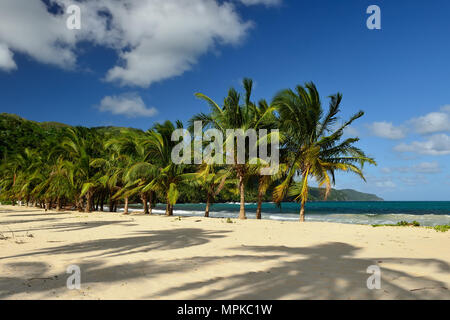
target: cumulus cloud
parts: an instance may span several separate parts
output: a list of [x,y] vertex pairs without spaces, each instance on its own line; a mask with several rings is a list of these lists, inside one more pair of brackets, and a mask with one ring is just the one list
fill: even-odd
[[[125,0],[121,1],[99,0],[86,0],[81,2],[70,0],[48,0],[61,9],[51,13],[43,2],[24,0],[1,0],[0,5],[0,43],[13,52],[24,53],[41,62],[69,68],[76,66],[77,54],[76,46],[79,42],[84,41],[114,49],[118,52],[120,59],[117,65],[112,67],[105,76],[105,80],[125,85],[147,87],[156,82],[180,75],[191,69],[201,56],[218,45],[234,45],[240,43],[247,35],[253,23],[242,20],[232,1],[190,0]],[[76,3],[81,9],[81,30],[69,30],[66,26],[66,21],[69,15],[65,14],[66,7]],[[257,1],[268,5],[275,1]],[[249,4],[256,1],[245,1]]]
[[394,126],[391,122],[375,122],[367,126],[372,134],[378,137],[390,139],[395,140],[404,138],[406,135],[406,130],[402,127],[398,127]]
[[262,4],[268,6],[275,6],[281,4],[282,0],[238,0],[241,2],[245,5],[248,6],[253,5],[257,5]]
[[389,180],[385,180],[381,181],[375,181],[375,185],[380,188],[396,188],[396,184],[393,181]]
[[416,173],[429,174],[440,173],[441,171],[441,167],[439,163],[437,162],[422,162],[411,166],[393,167],[387,167],[381,168],[381,172],[386,174],[397,173]]
[[402,143],[394,147],[394,150],[400,152],[412,152],[426,155],[439,156],[446,155],[450,154],[450,136],[443,134],[437,134],[430,136],[424,141],[414,141],[410,144]]
[[[61,15],[53,15],[48,12],[45,4],[40,1],[18,0],[2,0],[0,3],[0,43],[4,53],[5,47],[12,51],[24,53],[30,56],[40,62],[51,64],[66,68],[72,67],[76,63],[76,58],[73,51],[76,40],[74,33],[69,31],[65,26],[65,17]],[[11,67],[12,61],[7,62]],[[12,60],[12,55],[7,53]]]
[[16,64],[13,59],[13,54],[5,44],[0,44],[0,69],[7,71],[9,71],[17,68]]
[[109,112],[115,115],[124,115],[130,118],[142,116],[143,117],[151,117],[157,114],[157,110],[154,108],[147,108],[144,102],[140,96],[136,94],[132,93],[115,96],[107,96],[103,98],[99,106],[99,110],[103,112]]
[[428,134],[433,133],[450,131],[450,106],[445,106],[441,108],[440,112],[431,112],[424,116],[412,119],[410,122],[414,128],[417,133],[424,134]]
[[415,186],[419,185],[428,184],[429,182],[429,181],[425,176],[421,175],[416,175],[414,176],[404,177],[400,177],[399,180],[404,184],[408,186]]
[[437,162],[422,162],[412,167],[413,171],[420,173],[437,173],[441,172],[441,168],[439,163]]

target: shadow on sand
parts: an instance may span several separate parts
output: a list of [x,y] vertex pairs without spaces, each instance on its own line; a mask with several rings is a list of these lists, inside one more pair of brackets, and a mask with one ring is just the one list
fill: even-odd
[[[218,274],[210,277],[200,272],[200,279],[195,278],[196,273],[192,273],[191,281],[165,287],[158,281],[158,292],[132,292],[130,298],[169,298],[175,295],[193,299],[378,299],[382,298],[425,299],[449,299],[450,295],[445,283],[430,277],[433,272],[450,273],[450,266],[444,261],[433,259],[376,258],[376,260],[355,257],[359,248],[345,243],[327,243],[310,247],[256,246],[234,248],[237,254],[226,256],[195,256],[188,259],[174,259],[167,261],[157,261],[150,259],[144,261],[105,267],[101,260],[80,264],[83,276],[83,286],[98,283],[116,285],[115,290],[121,290],[117,286],[121,281],[137,279],[151,283],[152,279],[161,274],[171,274],[175,277],[180,274],[223,263],[232,263],[239,268],[234,275],[226,276]],[[156,249],[178,249],[207,243],[213,239],[225,237],[227,231],[209,231],[201,229],[177,229],[175,230],[141,232],[143,235],[119,239],[108,239],[89,241],[37,251],[26,256],[45,254],[49,255],[78,253],[114,256],[146,252]],[[47,295],[53,290],[65,288],[68,274],[52,275],[50,266],[42,262],[4,263],[5,268],[11,268],[17,271],[17,277],[0,277],[0,298],[7,298],[16,293],[38,292]],[[369,290],[366,285],[367,278],[371,275],[366,273],[367,267],[373,265],[379,265],[382,272],[382,290]],[[411,266],[421,266],[423,270],[430,270],[425,274],[414,274],[398,270],[398,265],[402,265],[404,270]],[[261,270],[255,272],[244,269],[249,262],[252,266],[251,270]],[[271,267],[261,267],[270,261]]]

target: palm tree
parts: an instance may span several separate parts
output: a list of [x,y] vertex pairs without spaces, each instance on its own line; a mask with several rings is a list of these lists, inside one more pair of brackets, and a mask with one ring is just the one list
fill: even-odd
[[[102,179],[105,181],[105,185],[108,185],[112,193],[115,189],[115,194],[110,195],[111,200],[120,199],[124,199],[124,214],[128,214],[129,204],[129,198],[140,193],[145,215],[151,213],[151,205],[149,212],[147,193],[141,192],[142,187],[153,179],[152,171],[154,167],[148,161],[145,149],[140,142],[143,136],[136,132],[138,131],[123,129],[118,136],[112,138],[106,141],[105,145],[105,149],[110,150],[110,158],[108,162],[109,171]],[[99,164],[103,161],[100,159]]]
[[[252,80],[248,79],[243,79],[243,85],[245,90],[243,102],[240,94],[233,88],[229,90],[228,95],[224,100],[223,106],[221,107],[209,97],[200,93],[195,93],[197,97],[207,102],[210,107],[210,114],[201,113],[194,116],[190,122],[192,128],[195,121],[202,121],[205,129],[209,127],[219,130],[226,138],[226,129],[240,129],[244,132],[254,127],[255,123],[252,113],[254,105],[251,101],[251,97],[253,84]],[[246,154],[246,163],[238,163],[237,158],[236,138],[235,143],[234,163],[232,167],[238,179],[238,184],[240,196],[240,206],[239,219],[246,219],[245,206],[245,184],[250,175],[249,168],[248,154]]]
[[[185,170],[185,165],[177,165],[173,163],[171,157],[172,151],[177,143],[171,140],[172,134],[175,130],[183,127],[181,122],[177,121],[176,128],[171,121],[167,121],[163,124],[156,123],[152,130],[148,130],[140,142],[146,152],[145,161],[135,164],[130,170],[128,174],[130,186],[138,184],[133,190],[139,191],[145,196],[150,192],[157,192],[166,202],[166,215],[173,216],[173,208],[177,201],[179,196],[179,186],[185,182],[183,175]],[[147,160],[151,159],[151,163]]]
[[[248,103],[251,110],[252,123],[251,127],[256,130],[266,129],[267,130],[278,129],[280,125],[279,120],[275,113],[276,109],[274,106],[268,104],[266,100],[260,100],[258,104]],[[265,175],[261,174],[261,169],[270,165],[265,163],[259,158],[257,160],[258,165],[251,166],[255,175],[258,179],[257,202],[256,219],[262,219],[262,205],[263,197],[269,188],[279,176],[279,172],[275,172],[270,175]],[[263,142],[270,143],[274,136],[278,134],[278,141],[280,138],[279,134],[270,132],[264,136],[260,135],[257,143],[259,145]]]
[[88,130],[76,127],[78,128],[67,128],[68,135],[62,142],[61,147],[55,152],[60,152],[67,160],[73,164],[74,185],[77,193],[76,200],[76,204],[80,211],[82,211],[83,205],[83,201],[82,197],[85,196],[86,200],[85,212],[91,212],[93,207],[93,196],[96,188],[100,186],[97,175],[98,169],[94,167],[92,161],[100,152],[98,149],[102,147],[101,141],[96,136],[91,134]]
[[228,170],[217,170],[219,167],[213,164],[203,163],[199,168],[198,172],[194,173],[188,173],[183,175],[184,181],[187,181],[187,183],[196,187],[200,187],[206,194],[206,200],[205,217],[209,217],[211,204],[223,189],[226,188],[232,192],[235,190],[236,181],[232,179],[229,179],[231,172]]
[[21,200],[23,195],[22,188],[27,181],[32,170],[36,168],[37,162],[36,152],[27,148],[22,151],[22,152],[7,156],[3,159],[1,167],[2,175],[0,182],[0,187],[3,193],[8,194],[8,196],[11,200],[14,207],[16,200]]
[[[336,127],[342,97],[340,93],[331,96],[328,112],[324,115],[318,91],[313,83],[306,83],[305,87],[297,86],[295,91],[291,90],[285,90],[279,93],[274,99],[274,104],[277,108],[281,121],[281,128],[285,136],[283,147],[288,155],[288,171],[285,179],[274,191],[274,200],[279,203],[284,199],[286,195],[296,196],[296,200],[301,202],[300,221],[305,221],[305,204],[308,198],[308,186],[309,178],[314,178],[321,186],[326,185],[326,198],[335,181],[335,171],[353,172],[365,180],[362,170],[365,163],[376,164],[375,160],[366,156],[364,152],[355,146],[359,138],[348,138],[341,141],[345,128],[364,115],[362,111],[355,114],[347,121]],[[294,181],[297,177],[301,181]]]
[[62,199],[72,199],[75,193],[73,179],[72,170],[73,166],[69,163],[61,158],[58,158],[55,164],[52,165],[50,172],[47,179],[43,184],[47,184],[47,191],[52,197],[56,198],[56,210],[58,211],[62,209]]

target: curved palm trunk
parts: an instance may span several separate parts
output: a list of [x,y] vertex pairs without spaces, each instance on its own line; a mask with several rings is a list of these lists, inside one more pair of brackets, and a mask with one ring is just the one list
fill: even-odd
[[303,174],[303,182],[301,203],[300,216],[300,222],[305,222],[305,206],[306,202],[308,199],[308,195],[309,191],[308,186],[308,177],[310,168],[309,168],[305,171],[307,172]]
[[125,197],[124,212],[124,214],[129,214],[128,207],[129,198],[127,197]]
[[301,204],[300,215],[300,222],[305,222],[305,202],[307,202],[302,200]]
[[239,175],[239,182],[240,200],[240,206],[239,219],[246,219],[245,206],[245,194],[244,177],[242,172],[240,172]]
[[207,200],[205,212],[205,217],[209,217],[210,212],[210,208],[211,198],[209,192],[207,194]]

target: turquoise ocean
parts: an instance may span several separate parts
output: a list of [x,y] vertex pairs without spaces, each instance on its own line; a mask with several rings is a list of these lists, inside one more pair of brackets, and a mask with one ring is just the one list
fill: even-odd
[[[424,226],[432,226],[444,224],[450,224],[450,201],[440,202],[408,202],[392,201],[372,202],[309,202],[306,206],[306,220],[352,224],[394,224],[400,221],[417,221]],[[298,221],[300,206],[296,203],[282,203],[280,207],[273,203],[264,203],[262,207],[262,218],[265,219],[285,221]],[[210,217],[215,218],[237,218],[239,211],[239,203],[220,203],[213,204],[210,210]],[[174,216],[204,216],[205,204],[177,204],[174,209]],[[255,219],[257,203],[246,203],[247,218],[251,219]],[[164,214],[165,210],[165,204],[158,204],[152,211],[157,214]],[[130,210],[142,211],[142,205],[131,205]]]

